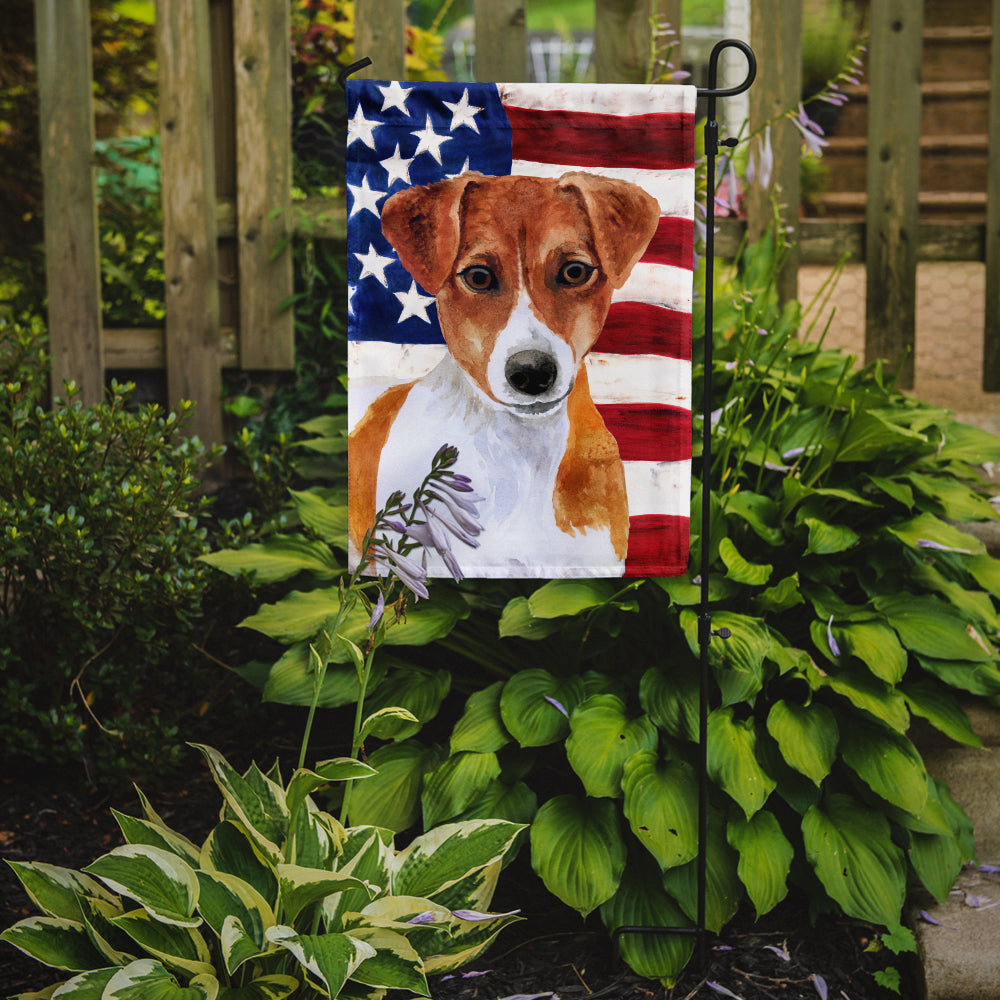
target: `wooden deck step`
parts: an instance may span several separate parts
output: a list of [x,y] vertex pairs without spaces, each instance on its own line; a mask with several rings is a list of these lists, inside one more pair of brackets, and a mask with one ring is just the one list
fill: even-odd
[[[921,219],[931,220],[942,219],[957,221],[982,222],[985,216],[986,202],[986,192],[921,191],[919,195],[919,210]],[[816,200],[825,216],[846,219],[864,219],[866,214],[867,198],[863,191],[851,191],[843,192],[833,191],[817,196]]]
[[[921,135],[946,135],[959,131],[964,134],[988,131],[990,85],[988,80],[941,80],[922,83]],[[849,100],[842,110],[837,129],[837,135],[865,135],[867,130],[869,86],[865,83],[846,89]]]

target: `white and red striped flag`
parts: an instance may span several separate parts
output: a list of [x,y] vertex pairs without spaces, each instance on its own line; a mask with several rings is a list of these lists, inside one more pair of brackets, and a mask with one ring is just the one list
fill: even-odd
[[[603,330],[586,358],[591,397],[617,444],[624,471],[628,505],[628,549],[621,565],[565,566],[543,554],[522,553],[506,567],[459,559],[468,576],[666,576],[683,574],[687,568],[691,472],[691,318],[694,221],[694,120],[696,93],[694,87],[567,84],[479,84],[352,81],[348,81],[348,143],[349,421],[353,428],[383,389],[425,376],[446,353],[434,296],[415,281],[383,234],[380,216],[385,199],[408,186],[420,186],[473,171],[490,176],[517,175],[554,178],[575,170],[627,181],[644,189],[660,206],[655,234],[624,284],[614,291]],[[351,453],[351,465],[371,458]]]

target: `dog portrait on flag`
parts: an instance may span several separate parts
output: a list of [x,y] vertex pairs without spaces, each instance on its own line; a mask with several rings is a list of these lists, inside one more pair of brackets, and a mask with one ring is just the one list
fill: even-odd
[[[457,470],[468,477],[480,500],[478,544],[459,554],[464,575],[487,577],[602,577],[681,574],[686,570],[690,477],[690,345],[694,215],[693,88],[656,86],[439,84],[348,82],[349,512],[352,563],[356,565],[365,533],[393,491],[415,488],[443,443],[458,448]],[[430,555],[428,576],[449,572]]]

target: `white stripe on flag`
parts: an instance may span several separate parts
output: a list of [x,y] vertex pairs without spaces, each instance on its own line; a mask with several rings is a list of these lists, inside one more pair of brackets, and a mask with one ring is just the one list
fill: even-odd
[[653,403],[691,409],[691,361],[648,355],[617,355],[594,352],[587,356],[587,370],[593,401],[598,404]]
[[692,270],[664,264],[647,263],[639,262],[634,268],[623,286],[612,292],[612,302],[633,301],[657,305],[687,313],[692,311]]
[[696,88],[688,86],[673,86],[649,85],[644,89],[636,84],[626,88],[613,84],[600,85],[586,84],[555,84],[542,88],[534,84],[504,83],[498,85],[501,103],[530,110],[550,110],[557,109],[616,115],[632,115],[650,113],[695,113]]
[[688,219],[694,219],[694,168],[683,168],[672,170],[647,170],[630,167],[603,166],[599,168],[575,166],[571,164],[555,164],[524,160],[513,160],[511,167],[511,175],[519,175],[558,178],[567,172],[580,171],[631,182],[641,187],[659,202],[661,216],[671,216]]
[[629,461],[623,462],[630,515],[659,514],[688,517],[690,512],[691,464],[689,459],[656,463],[652,462]]

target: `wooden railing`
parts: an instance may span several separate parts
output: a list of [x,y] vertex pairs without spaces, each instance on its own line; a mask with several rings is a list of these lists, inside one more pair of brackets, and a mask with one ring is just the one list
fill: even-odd
[[[344,202],[310,202],[289,213],[291,168],[288,0],[157,0],[167,316],[165,329],[117,331],[101,328],[87,0],[36,0],[51,345],[54,386],[73,378],[90,402],[101,397],[107,368],[166,368],[170,402],[187,397],[199,403],[196,430],[205,441],[222,440],[221,371],[224,367],[279,370],[293,365],[292,315],[280,307],[292,289],[291,256],[286,247],[295,214],[307,214],[315,237],[344,238]],[[898,363],[910,352],[903,379],[912,383],[917,261],[986,261],[983,388],[1000,392],[1000,154],[1000,0],[993,0],[989,140],[990,162],[985,223],[921,222],[918,213],[921,4],[918,0],[870,0],[867,210],[865,221],[804,220],[786,206],[784,222],[798,238],[781,280],[782,294],[794,296],[800,262],[834,262],[849,254],[867,269],[866,355]],[[750,132],[800,100],[801,0],[753,0],[751,33],[760,71],[750,94]],[[598,82],[639,82],[646,79],[651,15],[681,25],[682,0],[595,0],[595,67]],[[475,0],[475,70],[478,80],[523,80],[527,77],[525,3],[531,0]],[[798,207],[800,136],[790,122],[778,121],[773,130],[775,168],[767,188],[748,192],[746,220],[723,220],[717,251],[731,254],[746,229],[757,236],[773,217],[772,200]],[[405,0],[356,0],[356,52],[374,60],[368,76],[405,79]]]

